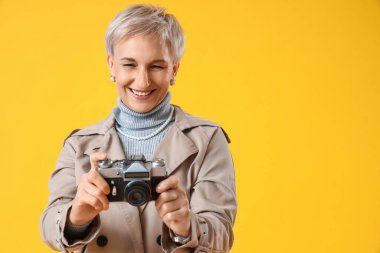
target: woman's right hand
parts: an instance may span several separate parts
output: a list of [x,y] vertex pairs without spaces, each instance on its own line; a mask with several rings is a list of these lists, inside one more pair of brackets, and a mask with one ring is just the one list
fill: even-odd
[[69,223],[75,226],[79,226],[87,224],[95,218],[100,212],[104,210],[108,210],[109,206],[109,202],[106,196],[110,191],[109,185],[107,183],[97,170],[97,164],[99,160],[103,160],[107,159],[107,155],[104,153],[95,153],[90,156],[91,169],[88,173],[84,173],[81,177],[79,184],[77,188],[77,192],[72,205],[69,216]]

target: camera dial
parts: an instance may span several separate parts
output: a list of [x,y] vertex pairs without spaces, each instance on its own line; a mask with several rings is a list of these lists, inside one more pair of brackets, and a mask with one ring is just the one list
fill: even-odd
[[107,160],[102,160],[98,161],[98,168],[101,169],[110,168],[108,167],[112,166],[113,162],[112,160],[105,159]]
[[152,162],[152,166],[153,168],[160,167],[165,167],[166,164],[164,159],[160,158],[158,158],[153,161]]

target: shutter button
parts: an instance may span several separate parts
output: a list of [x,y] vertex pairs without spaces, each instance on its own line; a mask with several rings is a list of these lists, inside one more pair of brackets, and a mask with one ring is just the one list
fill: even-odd
[[161,235],[158,235],[156,239],[156,243],[160,246],[161,246]]
[[106,236],[102,235],[101,235],[97,238],[97,242],[96,240],[98,246],[101,247],[102,247],[106,246],[108,242],[108,238]]

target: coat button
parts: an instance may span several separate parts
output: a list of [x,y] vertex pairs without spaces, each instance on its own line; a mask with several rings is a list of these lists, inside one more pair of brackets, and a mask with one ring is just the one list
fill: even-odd
[[101,247],[102,247],[106,246],[108,242],[108,238],[106,236],[102,235],[101,235],[97,238],[97,242],[96,240],[98,246]]
[[156,243],[160,246],[161,246],[161,235],[158,235],[156,239]]

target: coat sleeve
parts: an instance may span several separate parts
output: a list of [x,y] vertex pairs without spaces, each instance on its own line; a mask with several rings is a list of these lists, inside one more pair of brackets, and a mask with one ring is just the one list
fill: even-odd
[[75,164],[75,159],[76,153],[73,147],[67,139],[60,153],[55,169],[52,174],[49,183],[49,189],[50,193],[48,206],[44,211],[41,217],[40,224],[40,229],[43,241],[54,250],[66,252],[70,251],[79,250],[92,240],[100,230],[100,221],[99,217],[95,218],[91,225],[89,227],[85,236],[80,240],[67,240],[64,233],[66,224],[66,219],[68,212],[72,205],[72,201],[74,198],[76,193]]
[[191,219],[191,240],[184,245],[180,246],[175,245],[170,238],[168,228],[164,226],[162,245],[166,252],[228,252],[231,248],[234,240],[233,227],[237,210],[237,202],[235,188],[235,176],[233,163],[226,138],[221,128],[218,129],[211,138],[208,146],[201,162],[199,173],[196,181],[193,187],[190,199]]

